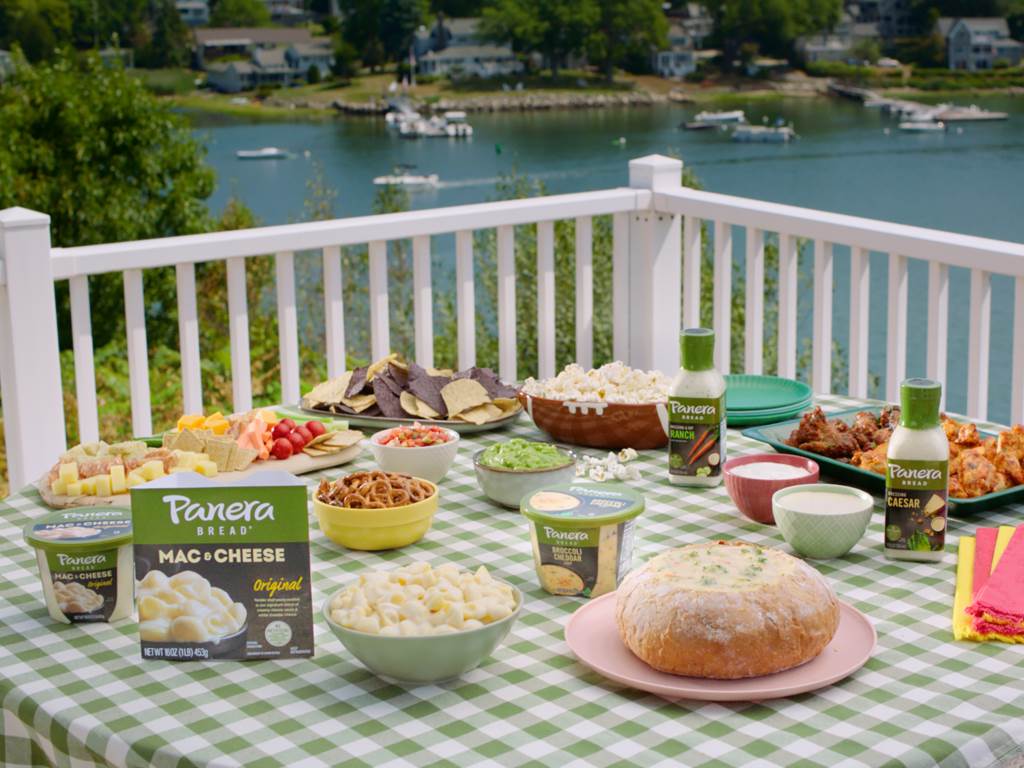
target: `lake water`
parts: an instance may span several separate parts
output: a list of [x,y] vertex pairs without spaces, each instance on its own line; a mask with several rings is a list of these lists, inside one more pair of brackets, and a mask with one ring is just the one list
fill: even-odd
[[[936,135],[899,133],[892,119],[848,101],[791,99],[737,103],[752,122],[779,117],[793,123],[801,139],[788,145],[740,144],[717,132],[683,132],[676,127],[699,110],[684,105],[649,108],[470,115],[476,133],[469,142],[444,139],[404,140],[386,130],[383,119],[349,118],[318,122],[252,122],[196,116],[196,129],[209,149],[208,159],[219,175],[211,206],[218,211],[232,194],[242,198],[266,224],[301,220],[308,184],[317,163],[338,195],[335,212],[344,216],[370,213],[374,194],[372,177],[390,172],[397,163],[413,164],[420,173],[438,173],[440,188],[411,195],[415,209],[493,200],[498,177],[514,171],[542,181],[550,194],[627,185],[628,159],[652,153],[677,155],[697,173],[705,188],[714,191],[1024,243],[1024,100],[1007,97],[973,98],[979,105],[1012,113],[1009,122],[964,125]],[[993,286],[990,417],[1004,421],[1009,418],[1008,383],[1012,320],[1013,281],[996,277]],[[948,408],[962,411],[966,402],[968,276],[965,269],[951,272]],[[923,375],[927,273],[926,264],[911,261],[908,375]],[[848,331],[848,256],[845,249],[837,250],[834,328],[837,340],[845,350]],[[871,319],[870,366],[884,392],[886,317],[883,301]],[[236,149],[281,146],[296,154],[291,160],[238,162]],[[875,295],[886,295],[886,258],[872,256],[872,288]],[[800,335],[810,337],[811,306],[809,296],[800,296]],[[741,260],[742,238],[737,238],[737,260]]]

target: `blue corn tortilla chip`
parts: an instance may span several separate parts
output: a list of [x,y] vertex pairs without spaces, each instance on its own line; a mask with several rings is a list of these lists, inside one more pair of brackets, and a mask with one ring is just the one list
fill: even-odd
[[400,395],[395,393],[383,376],[376,376],[372,382],[373,392],[376,399],[376,404],[382,414],[387,417],[392,418],[405,418],[410,415],[400,406]]
[[476,381],[482,385],[492,399],[497,398],[515,398],[517,390],[513,387],[502,382],[491,368],[472,367],[456,373],[453,378],[468,378]]
[[351,398],[362,393],[366,387],[368,366],[364,366],[353,370],[351,378],[344,394],[345,398]]
[[442,419],[448,418],[448,411],[441,394],[441,389],[452,380],[444,376],[431,376],[424,371],[421,375],[414,379],[410,375],[409,391],[439,414]]

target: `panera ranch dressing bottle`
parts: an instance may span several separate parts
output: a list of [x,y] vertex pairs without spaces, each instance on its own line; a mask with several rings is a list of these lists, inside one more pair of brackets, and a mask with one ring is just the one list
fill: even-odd
[[695,486],[719,486],[722,481],[721,467],[725,460],[726,439],[725,430],[725,379],[714,367],[714,331],[702,328],[684,329],[681,335],[681,368],[669,388],[669,446],[668,450],[669,478],[673,484]]
[[942,385],[930,379],[912,378],[901,383],[901,408],[900,423],[893,432],[888,444],[885,504],[885,555],[892,559],[923,561],[938,561],[943,555],[947,510],[949,443],[938,417]]

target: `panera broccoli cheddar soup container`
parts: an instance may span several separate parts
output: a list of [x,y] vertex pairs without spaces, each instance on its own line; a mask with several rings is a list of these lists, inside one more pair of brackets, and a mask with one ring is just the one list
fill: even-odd
[[523,498],[520,509],[529,522],[534,559],[540,585],[548,592],[558,595],[595,597],[615,590],[632,563],[634,521],[644,510],[644,497],[620,484],[581,483],[552,485],[538,490]]
[[132,596],[134,585],[131,518],[129,509],[117,507],[85,507],[55,512],[31,523],[24,530],[25,539],[36,551],[45,604],[51,617],[61,623],[107,622],[129,617],[133,611]]

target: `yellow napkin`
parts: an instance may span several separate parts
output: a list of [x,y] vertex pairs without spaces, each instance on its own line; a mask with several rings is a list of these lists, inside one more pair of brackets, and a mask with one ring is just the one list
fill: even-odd
[[[987,641],[992,640],[1010,643],[1024,643],[1024,636],[1010,636],[997,633],[978,633],[973,628],[973,618],[964,611],[973,600],[973,578],[975,551],[975,538],[963,536],[959,538],[958,559],[953,614],[953,631],[955,640]],[[997,536],[990,572],[994,570],[1013,534],[1014,528],[1010,526],[1000,526]]]

